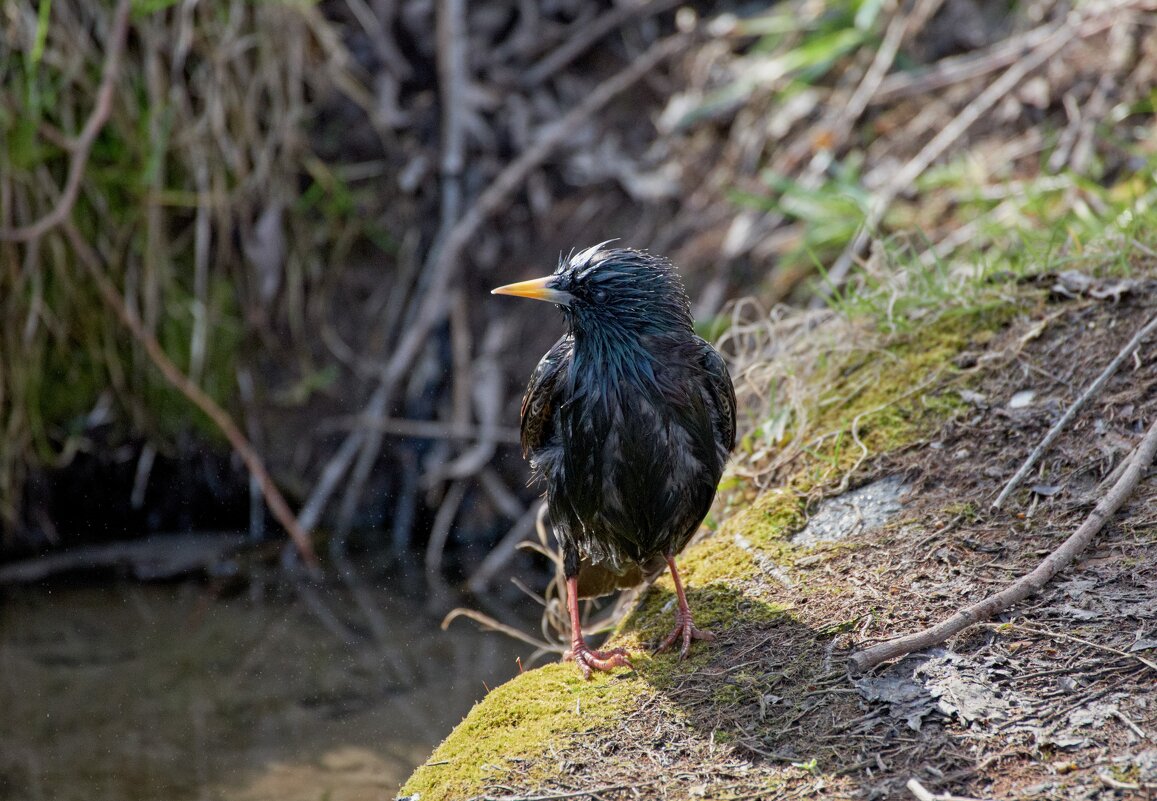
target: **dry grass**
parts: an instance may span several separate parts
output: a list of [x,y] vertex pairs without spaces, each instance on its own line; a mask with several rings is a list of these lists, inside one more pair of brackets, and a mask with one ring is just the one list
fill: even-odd
[[[347,238],[353,223],[334,220],[328,228],[305,222],[286,209],[297,199],[300,168],[311,152],[303,128],[313,103],[347,78],[331,47],[335,33],[315,11],[284,5],[236,2],[210,7],[194,4],[135,10],[107,121],[95,136],[69,219],[87,240],[122,293],[124,303],[196,384],[220,401],[235,399],[239,343],[256,327],[272,325],[271,311],[298,332],[305,321],[304,290],[314,280],[321,246]],[[126,437],[148,436],[152,447],[171,452],[189,425],[184,403],[130,344],[60,231],[46,228],[25,242],[0,244],[0,297],[4,297],[2,404],[6,446],[0,454],[0,511],[8,533],[19,520],[23,478],[39,465],[66,465],[75,453],[116,445]],[[101,4],[58,2],[29,6],[8,6],[4,12],[7,56],[0,65],[0,93],[8,111],[2,122],[8,144],[0,155],[0,224],[9,231],[44,217],[61,204],[61,178],[74,150],[69,138],[90,112],[109,46],[112,10]]]

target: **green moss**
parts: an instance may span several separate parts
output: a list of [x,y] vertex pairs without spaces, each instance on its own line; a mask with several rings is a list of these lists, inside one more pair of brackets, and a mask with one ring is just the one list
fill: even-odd
[[474,707],[464,720],[410,778],[401,791],[402,796],[419,794],[424,801],[462,799],[478,793],[487,779],[498,778],[516,762],[542,755],[550,746],[562,744],[567,737],[609,727],[638,706],[641,700],[652,692],[651,686],[636,673],[596,674],[587,682],[573,664],[553,664],[524,673],[494,690]]
[[967,378],[953,363],[963,350],[983,344],[1025,309],[1024,299],[1014,302],[1007,299],[999,303],[979,303],[973,307],[951,309],[910,332],[874,339],[870,333],[864,333],[869,346],[845,355],[841,362],[832,361],[810,378],[819,386],[807,432],[794,432],[804,443],[800,466],[788,483],[796,493],[806,494],[841,477],[874,455],[905,447],[941,425],[948,418],[968,407],[950,384],[967,383]]

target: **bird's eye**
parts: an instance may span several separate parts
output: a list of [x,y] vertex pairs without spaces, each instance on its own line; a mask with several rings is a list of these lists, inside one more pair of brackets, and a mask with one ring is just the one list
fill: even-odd
[[605,303],[608,299],[608,294],[606,290],[597,286],[591,292],[591,297],[593,301],[600,304]]

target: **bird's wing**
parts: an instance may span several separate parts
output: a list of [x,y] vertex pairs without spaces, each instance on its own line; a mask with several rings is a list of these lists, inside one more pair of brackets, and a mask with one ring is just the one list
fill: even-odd
[[560,382],[570,362],[572,343],[571,337],[567,335],[559,339],[551,349],[543,356],[531,377],[521,404],[520,441],[524,457],[541,448],[549,437],[551,429],[550,421],[554,410],[554,402]]
[[708,378],[708,388],[715,407],[716,415],[716,433],[719,441],[729,453],[734,447],[736,427],[736,398],[733,384],[724,361],[715,349],[704,340],[700,340],[701,346],[701,363]]

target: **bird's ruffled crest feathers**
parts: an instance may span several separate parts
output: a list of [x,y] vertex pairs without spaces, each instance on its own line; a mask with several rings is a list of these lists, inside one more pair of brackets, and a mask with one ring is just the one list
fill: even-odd
[[577,254],[572,250],[568,256],[564,258],[560,255],[559,265],[558,267],[559,271],[568,266],[575,269],[580,269],[590,266],[594,257],[599,254],[606,245],[619,240],[616,238],[612,238],[578,252]]

